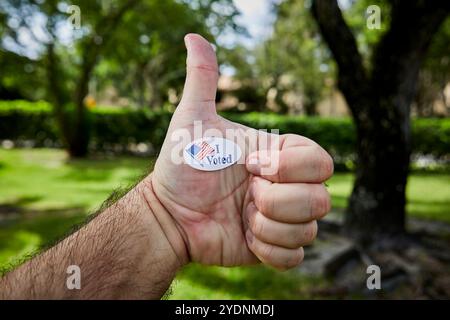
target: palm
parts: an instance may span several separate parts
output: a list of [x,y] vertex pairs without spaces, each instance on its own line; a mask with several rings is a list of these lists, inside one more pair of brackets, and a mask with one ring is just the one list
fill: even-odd
[[[171,212],[175,213],[173,217],[185,234],[189,236],[187,240],[192,261],[208,264],[236,265],[254,262],[256,259],[247,246],[244,234],[242,214],[249,201],[248,189],[250,175],[243,164],[237,164],[223,170],[209,172],[196,170],[185,164],[179,165],[173,164],[170,158],[170,153],[165,151],[172,150],[176,143],[166,140],[154,171],[156,184],[155,188],[159,193],[159,197],[164,206]],[[227,121],[214,114],[209,115],[205,111],[200,118],[208,119],[202,123],[204,130],[211,128],[220,130],[225,138],[225,129],[243,130],[242,126]],[[169,135],[173,130],[182,129],[192,130],[183,112],[177,112],[173,118]],[[246,150],[246,154],[242,155],[243,159],[253,150]]]

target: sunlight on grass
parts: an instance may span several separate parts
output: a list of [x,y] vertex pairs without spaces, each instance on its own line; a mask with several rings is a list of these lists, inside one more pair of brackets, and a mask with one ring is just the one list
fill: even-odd
[[344,209],[347,205],[347,200],[349,195],[351,194],[353,181],[354,179],[352,173],[335,173],[331,179],[327,181],[328,190],[331,195],[332,199],[332,203],[333,209],[337,209],[340,210]]
[[[410,216],[427,219],[439,220],[443,221],[450,222],[450,174],[434,173],[412,173],[409,178],[407,188],[407,196],[408,202],[407,207],[407,211]],[[351,173],[336,173],[327,183],[332,199],[333,209],[337,209],[337,211],[341,211],[346,207],[352,188],[354,178]]]
[[127,185],[137,180],[144,172],[148,171],[151,161],[146,159],[125,157],[118,159],[109,159],[68,161],[65,151],[44,149],[34,150],[0,150],[0,203],[14,203],[23,199],[35,199],[24,205],[30,209],[39,209],[81,207],[87,210],[93,210],[99,206],[115,188]]
[[324,279],[316,277],[309,277],[302,275],[294,271],[284,272],[280,272],[262,265],[230,268],[213,266],[204,266],[196,264],[191,264],[183,269],[172,286],[173,292],[169,299],[289,299],[310,298],[309,291],[313,288],[317,288],[327,283]]

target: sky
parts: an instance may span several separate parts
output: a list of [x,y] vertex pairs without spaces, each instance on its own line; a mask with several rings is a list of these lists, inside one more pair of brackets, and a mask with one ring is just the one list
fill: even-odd
[[273,1],[269,0],[234,0],[234,3],[241,13],[241,15],[237,21],[240,24],[245,27],[250,34],[251,38],[249,39],[238,39],[238,41],[250,46],[254,45],[259,40],[261,40],[269,36],[272,30],[272,23],[274,18],[270,11]]

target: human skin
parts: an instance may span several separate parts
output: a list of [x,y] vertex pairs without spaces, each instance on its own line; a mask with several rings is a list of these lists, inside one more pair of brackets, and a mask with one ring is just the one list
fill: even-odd
[[[165,141],[153,171],[122,198],[97,216],[82,228],[53,247],[7,274],[0,281],[0,298],[16,299],[69,298],[87,299],[124,298],[157,299],[164,294],[179,269],[191,261],[207,265],[233,266],[263,263],[281,270],[292,268],[300,264],[304,257],[303,246],[310,244],[317,235],[317,221],[330,210],[330,197],[323,183],[333,174],[332,158],[316,143],[304,137],[290,134],[277,136],[255,130],[227,120],[217,115],[215,104],[218,75],[218,68],[215,53],[210,44],[199,35],[189,34],[184,38],[188,52],[186,81],[182,99],[172,118]],[[222,170],[209,172],[196,170],[187,165],[174,163],[172,151],[176,146],[173,136],[182,129],[192,134],[194,121],[201,121],[204,130],[213,129],[222,134],[232,129],[243,152],[242,161]],[[69,290],[66,285],[68,265],[78,265],[81,271],[81,289]],[[265,146],[258,142],[268,140]]]

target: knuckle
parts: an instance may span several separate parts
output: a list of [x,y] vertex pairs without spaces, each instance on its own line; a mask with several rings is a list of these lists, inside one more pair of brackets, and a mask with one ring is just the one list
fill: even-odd
[[188,64],[187,67],[187,71],[190,72],[194,71],[207,72],[211,72],[214,76],[214,74],[218,73],[218,69],[216,66],[207,64]]
[[312,221],[306,225],[304,232],[304,242],[307,244],[311,244],[309,243],[313,242],[317,235],[318,229],[317,223],[316,221]]
[[281,266],[278,268],[281,270],[287,270],[296,267],[301,264],[304,258],[304,252],[302,247],[296,249],[288,259],[286,259],[285,263]]
[[288,244],[285,246],[291,249],[299,248],[297,247],[302,244],[302,233],[297,229],[299,228],[291,228],[293,229],[289,232],[288,236],[290,240]]
[[300,246],[304,244],[305,240],[304,239],[304,228],[303,224],[299,224],[292,227],[287,235],[289,239],[284,246],[287,248],[292,249],[296,249]]
[[326,180],[330,178],[333,175],[334,167],[333,159],[331,157],[327,152],[322,149],[321,152],[322,154],[320,162],[320,179],[322,180]]
[[274,248],[272,245],[264,244],[260,249],[260,254],[262,258],[270,263],[273,259],[273,252]]
[[260,213],[255,213],[253,216],[251,227],[252,231],[255,236],[260,236],[264,234],[264,230],[265,228],[264,223],[265,225],[264,220]]
[[265,200],[266,196],[262,191],[261,193],[258,189],[258,191],[254,193],[254,202],[258,210],[263,211],[264,211]]
[[312,198],[311,205],[311,214],[312,218],[322,218],[325,214],[329,212],[331,208],[331,202],[329,193],[323,185],[320,185],[319,189],[315,192],[312,193],[311,198]]
[[297,266],[303,262],[304,258],[304,251],[303,247],[299,247],[301,248],[298,248],[295,262],[295,266]]
[[269,192],[272,190],[268,189],[264,194],[261,199],[261,209],[262,213],[270,217],[271,215],[272,217],[274,209],[275,203],[275,197],[274,192]]
[[279,153],[279,155],[277,159],[277,170],[278,180],[280,181],[284,181],[288,175],[289,159],[289,158],[285,156],[281,156],[281,153]]

